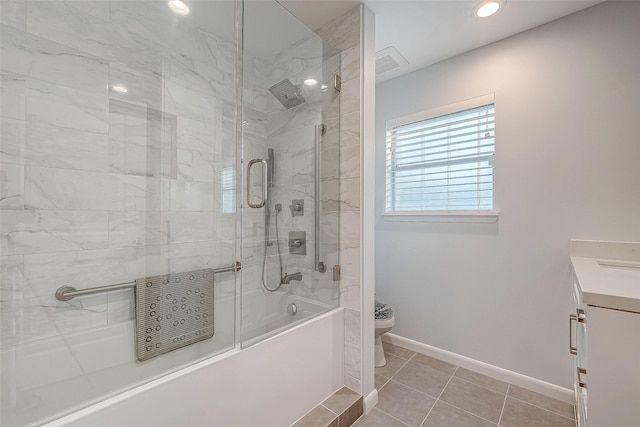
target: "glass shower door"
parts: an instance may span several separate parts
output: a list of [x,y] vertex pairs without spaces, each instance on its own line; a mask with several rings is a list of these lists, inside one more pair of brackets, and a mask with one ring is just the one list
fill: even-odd
[[[166,1],[75,1],[1,0],[0,5],[0,99],[0,388],[0,426],[9,427],[41,423],[235,346],[235,283],[232,271],[206,277],[206,287],[163,289],[164,281],[195,282],[198,271],[233,265],[236,259],[234,192],[236,85],[235,1],[186,1],[191,11],[170,9]],[[106,292],[78,295],[63,286],[84,289],[107,286]],[[182,347],[186,340],[205,329],[204,340]],[[138,290],[161,288],[149,301]],[[200,322],[202,329],[184,330],[187,322]],[[167,344],[176,350],[161,354]],[[143,312],[149,319],[135,320]]]
[[339,189],[339,92],[333,83],[340,67],[340,55],[325,44],[319,37],[276,2],[247,1],[244,5],[244,35],[241,163],[243,172],[241,242],[242,257],[241,334],[242,345],[247,346],[337,306],[339,301],[339,284],[331,272],[338,263],[338,209],[337,204]]

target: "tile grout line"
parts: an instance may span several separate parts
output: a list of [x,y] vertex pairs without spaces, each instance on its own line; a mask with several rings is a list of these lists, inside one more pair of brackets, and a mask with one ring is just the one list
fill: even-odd
[[386,412],[378,408],[375,408],[379,411],[390,417],[395,420],[409,427],[411,427],[410,425],[401,420]]
[[[536,405],[524,400],[512,396],[508,396],[511,398],[520,402],[525,403],[536,408],[540,409],[555,415],[574,421],[577,421],[565,415],[563,415],[559,413]],[[575,412],[575,407],[574,409],[574,414]]]
[[337,414],[337,413],[326,406],[323,404],[321,403],[317,406],[321,406],[328,410],[332,413],[336,415],[336,416],[340,416],[340,414]]
[[[456,377],[456,379],[463,381],[482,388],[489,391],[500,394],[502,394],[503,393],[495,390],[476,383],[476,382],[471,381],[460,377]],[[504,392],[506,396],[509,387],[507,387],[507,391]],[[506,384],[507,386],[511,385],[508,383],[503,383]],[[498,381],[500,380],[495,380]]]
[[401,386],[409,389],[412,391],[419,393],[432,399],[437,399],[437,397],[432,396],[419,390],[400,382],[395,380],[393,380],[394,383]]
[[421,423],[420,426],[424,425],[425,422],[440,399],[440,398],[449,384],[453,378],[459,367],[457,365],[456,368],[443,388],[425,417]]
[[[422,391],[412,387],[411,386],[399,381],[392,378],[390,378],[382,377],[387,379],[387,382],[382,386],[384,386],[389,383],[392,379],[394,383],[401,385],[404,387],[408,388],[413,391],[415,391],[419,393],[434,399],[439,399],[439,397],[436,397],[428,394]],[[472,382],[462,379],[458,377],[455,377],[455,375],[451,375],[449,380],[445,386],[454,378],[465,382],[478,387],[483,388],[494,393],[501,394],[503,394],[502,393],[483,387]],[[466,412],[469,412],[465,410],[449,403],[445,402],[446,403],[451,406],[453,406]],[[420,365],[437,371],[441,373],[445,373],[425,365]],[[477,417],[479,416],[470,412],[469,413]],[[454,373],[456,372],[458,367],[457,366],[455,371],[454,369]],[[403,368],[401,368],[397,371],[399,372],[399,370]],[[485,418],[479,417],[480,418],[484,419]],[[539,409],[543,409],[545,408],[541,408]],[[486,420],[490,422],[492,421]],[[496,423],[491,422],[494,424]],[[506,396],[506,391],[505,394]]]
[[499,426],[495,422],[491,421],[476,414],[467,410],[454,405],[443,400],[442,403],[453,408],[457,409],[474,417],[480,419],[489,423],[495,426]]
[[[511,398],[558,416],[571,420],[575,422],[577,417],[575,417],[575,406],[573,406],[574,410],[574,419],[554,411],[533,404],[527,401],[510,396],[509,393],[511,385],[510,383],[504,383],[507,384],[507,389],[505,392],[505,397],[501,411],[500,417],[497,424],[489,420],[487,420],[473,413],[446,402],[442,401],[450,406],[491,423],[495,425],[500,425],[506,403],[507,397],[511,397]],[[493,392],[496,393],[501,393],[497,391],[463,378],[455,377],[455,375],[460,367],[456,365],[456,368],[445,386],[445,389],[451,381],[454,377],[463,381]],[[406,361],[383,385],[383,387],[403,368],[405,367],[407,363],[412,361],[419,352],[414,352],[410,359],[404,359],[404,358],[394,354],[387,354]],[[401,382],[393,380],[397,383],[422,394],[433,398],[434,397],[415,389]],[[439,400],[444,391],[443,389],[433,406],[421,424],[423,425],[435,405]],[[442,371],[431,366],[422,364],[414,361],[413,363],[433,369],[440,372]]]
[[508,384],[507,390],[505,394],[505,398],[504,399],[503,404],[498,422],[498,425],[500,425],[506,403],[510,386],[510,384]]
[[[403,368],[404,368],[409,361],[410,360],[403,359],[401,359],[406,361],[399,368],[388,378],[389,380],[393,379],[398,372]],[[386,383],[385,384],[386,386]]]
[[[519,401],[530,405],[537,408],[551,413],[562,417],[568,419],[575,421],[577,418],[571,418],[565,415],[558,413],[558,412],[541,407],[524,400],[511,396],[508,394],[511,384],[506,382],[507,386],[507,390],[505,393],[505,403],[507,396]],[[497,391],[463,378],[455,377],[455,375],[460,367],[456,365],[456,368],[451,376],[457,379],[496,393],[502,393]],[[405,359],[393,354],[389,354],[394,356],[407,361],[407,362],[411,362],[446,374],[447,373],[443,371],[428,365],[423,364],[416,362],[412,362],[412,359],[418,354],[423,354],[418,352],[414,352],[414,355],[409,359]],[[398,381],[394,381],[411,389],[419,392],[428,396],[429,395],[406,385]],[[471,414],[477,417],[477,415],[467,411],[461,408],[458,408],[454,405],[448,404],[451,406],[455,407]],[[405,363],[396,373],[406,365]],[[574,415],[575,413],[575,405],[570,405],[574,407]],[[393,376],[388,379],[389,380],[393,378]],[[437,360],[441,359],[433,358]],[[564,401],[560,403],[565,403]],[[478,373],[475,371],[471,371],[474,372]],[[485,418],[479,417],[483,419]],[[492,421],[486,420],[490,422]],[[503,408],[504,410],[504,403]]]
[[420,354],[424,356],[431,357],[420,353],[416,353],[409,361],[415,364],[429,368],[443,373],[449,375],[454,375],[457,371],[459,367],[460,366],[454,365],[436,358],[432,358],[432,359],[437,360],[450,365],[456,368],[451,374],[441,369],[439,369],[433,366],[418,362],[413,360],[414,359],[416,355]]

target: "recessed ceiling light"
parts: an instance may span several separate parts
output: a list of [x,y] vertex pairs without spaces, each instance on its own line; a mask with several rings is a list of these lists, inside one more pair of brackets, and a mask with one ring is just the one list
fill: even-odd
[[326,85],[321,85],[321,89],[322,91],[326,91],[328,88],[328,86]]
[[168,2],[168,5],[171,10],[177,14],[182,15],[186,15],[188,14],[190,10],[188,6],[181,0],[172,0]]
[[496,13],[500,9],[501,5],[501,1],[495,0],[489,0],[481,3],[474,8],[474,12],[477,17],[482,18],[488,17]]
[[303,83],[308,86],[313,86],[317,85],[318,81],[312,78],[305,79]]
[[112,87],[113,91],[114,91],[118,93],[127,93],[128,91],[128,90],[125,86],[121,85],[115,85]]

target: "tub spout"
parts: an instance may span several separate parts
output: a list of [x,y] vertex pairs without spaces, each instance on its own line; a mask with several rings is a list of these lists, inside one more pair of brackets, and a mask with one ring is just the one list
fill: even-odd
[[291,274],[286,274],[282,279],[282,284],[288,284],[292,281],[301,281],[302,279],[302,275],[299,271],[295,273]]

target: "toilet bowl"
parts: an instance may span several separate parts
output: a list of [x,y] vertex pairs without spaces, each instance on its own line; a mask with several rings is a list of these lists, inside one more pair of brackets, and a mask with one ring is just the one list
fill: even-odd
[[382,344],[381,336],[385,333],[389,332],[395,324],[395,319],[392,311],[389,309],[385,316],[378,316],[376,313],[375,326],[375,367],[381,367],[386,365],[386,361]]

